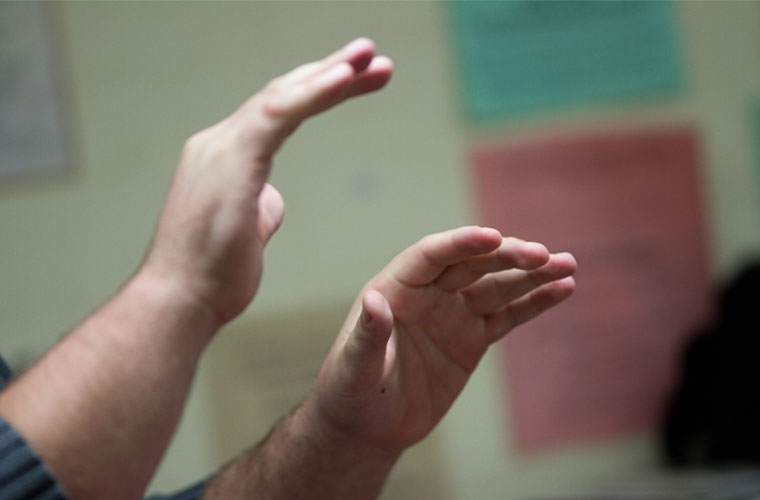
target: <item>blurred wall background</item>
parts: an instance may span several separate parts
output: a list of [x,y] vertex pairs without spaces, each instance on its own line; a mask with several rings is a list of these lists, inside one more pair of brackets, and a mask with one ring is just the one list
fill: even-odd
[[[65,2],[48,6],[63,77],[74,158],[69,174],[52,178],[19,179],[0,184],[0,346],[16,367],[34,359],[117,289],[137,266],[148,242],[181,145],[191,133],[219,120],[270,79],[301,63],[318,58],[357,36],[368,36],[396,63],[395,77],[384,92],[346,105],[303,126],[277,158],[272,180],[286,199],[286,222],[267,249],[264,281],[254,305],[214,345],[200,369],[188,411],[153,488],[168,491],[210,473],[231,455],[234,438],[219,436],[220,403],[239,399],[247,384],[219,378],[218,359],[242,342],[257,350],[250,359],[262,359],[270,348],[288,358],[290,348],[255,341],[263,338],[275,343],[307,317],[338,329],[341,315],[362,285],[394,255],[424,234],[475,222],[465,158],[470,140],[518,140],[523,136],[566,129],[673,123],[691,123],[702,135],[714,276],[720,279],[760,245],[760,211],[751,112],[760,94],[760,6],[757,2],[677,2],[677,25],[686,65],[686,88],[680,96],[663,100],[585,106],[482,129],[468,125],[458,114],[458,91],[446,8],[438,2],[274,2],[220,3]],[[431,437],[431,446],[409,470],[424,473],[426,463],[441,486],[434,495],[419,487],[414,498],[490,498],[508,498],[584,491],[600,482],[650,471],[658,465],[654,435],[645,433],[520,458],[511,447],[496,358],[488,355],[452,411]],[[314,345],[308,360],[319,359],[329,346],[329,333]],[[255,406],[257,385],[251,381],[250,404]],[[252,428],[268,428],[270,421],[251,423]],[[248,444],[248,435],[237,440],[240,448]]]

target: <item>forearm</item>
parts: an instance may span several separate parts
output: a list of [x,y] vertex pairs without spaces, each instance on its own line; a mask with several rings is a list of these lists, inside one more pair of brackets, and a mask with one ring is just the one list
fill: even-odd
[[327,434],[314,422],[308,401],[280,422],[262,442],[237,459],[216,476],[204,493],[203,500],[223,500],[253,498],[260,500],[299,499],[320,500],[345,498],[355,500],[367,500],[377,498],[387,477],[400,454],[378,448],[361,446],[356,443]]
[[74,499],[132,499],[140,497],[167,446],[182,410],[200,353],[220,324],[212,314],[168,285],[144,274],[138,274],[111,300],[72,332],[25,375],[0,395],[0,411],[34,447]]

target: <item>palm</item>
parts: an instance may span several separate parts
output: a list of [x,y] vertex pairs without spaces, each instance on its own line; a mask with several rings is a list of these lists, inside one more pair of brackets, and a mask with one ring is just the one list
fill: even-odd
[[390,369],[385,375],[396,401],[387,409],[395,413],[392,418],[385,421],[389,426],[388,432],[395,435],[396,440],[411,444],[423,438],[445,414],[463,387],[489,345],[485,332],[485,321],[468,309],[460,292],[445,292],[433,286],[416,288],[400,285],[394,290],[378,290],[389,298],[390,308],[394,311],[395,324],[391,342],[395,342],[395,355],[388,360]]

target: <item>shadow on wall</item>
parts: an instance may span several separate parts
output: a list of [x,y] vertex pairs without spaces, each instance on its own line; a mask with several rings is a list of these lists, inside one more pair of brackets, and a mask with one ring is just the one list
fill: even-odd
[[697,332],[684,350],[680,383],[670,402],[663,428],[663,449],[668,465],[678,468],[695,467],[718,467],[760,464],[760,393],[758,389],[760,345],[760,316],[757,311],[760,298],[760,259],[751,262],[726,285],[719,296],[718,313],[714,323]]

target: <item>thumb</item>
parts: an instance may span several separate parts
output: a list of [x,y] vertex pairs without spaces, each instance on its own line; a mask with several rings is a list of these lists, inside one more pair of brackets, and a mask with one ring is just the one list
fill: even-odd
[[367,390],[379,382],[383,374],[387,345],[391,335],[393,326],[393,314],[387,301],[383,295],[375,290],[370,290],[363,296],[361,313],[342,350],[341,359],[345,369],[346,379],[351,389],[358,390]]
[[259,238],[265,245],[281,225],[284,215],[284,201],[279,191],[267,182],[259,195],[257,203],[259,212],[258,229]]

